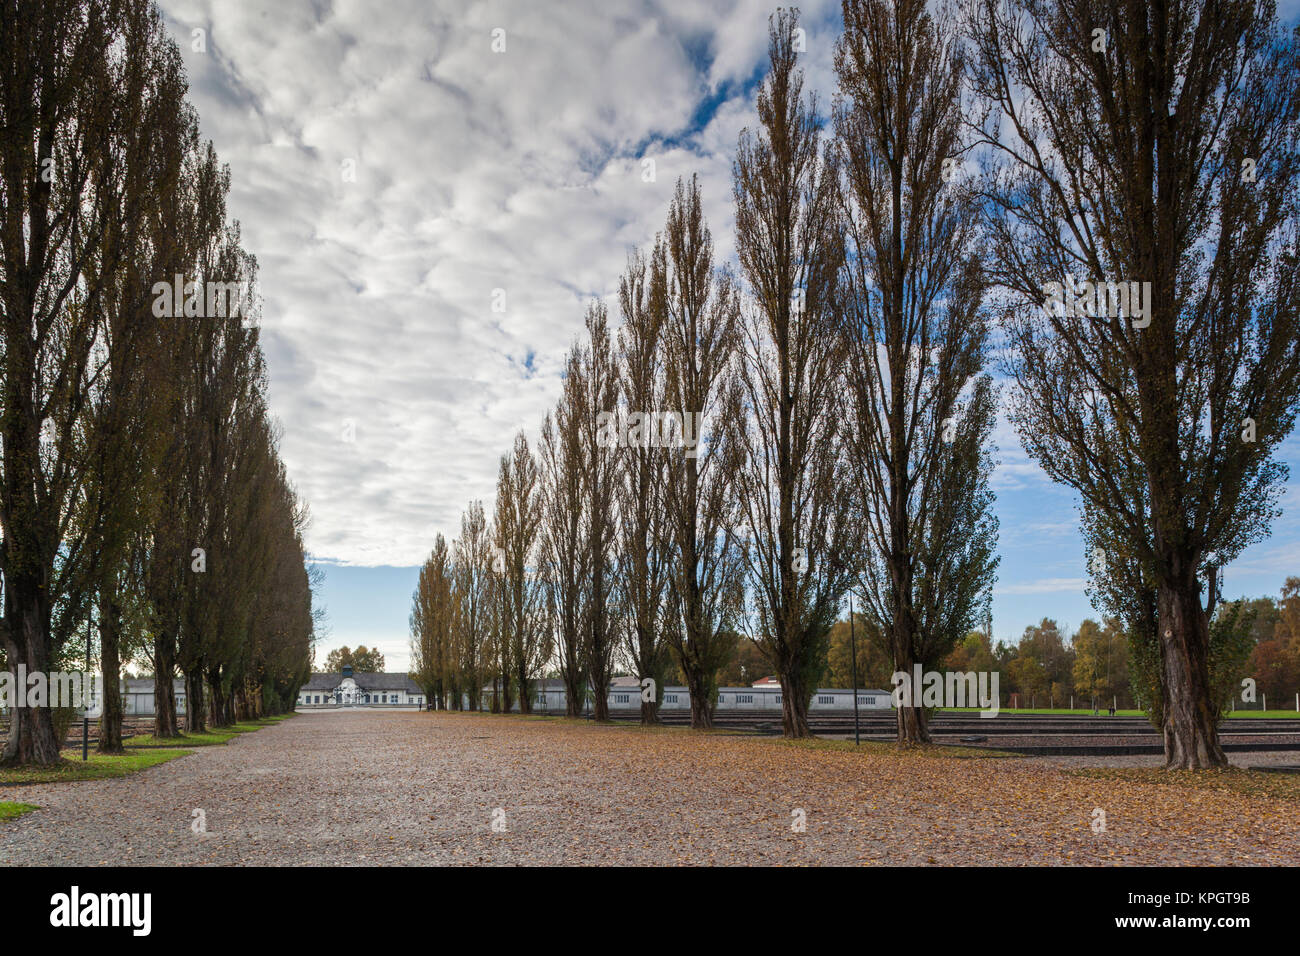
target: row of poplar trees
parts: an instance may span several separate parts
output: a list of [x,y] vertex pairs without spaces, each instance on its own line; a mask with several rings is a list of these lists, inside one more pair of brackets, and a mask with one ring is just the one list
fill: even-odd
[[[981,0],[928,13],[925,0],[845,0],[834,64],[840,90],[827,117],[803,90],[797,56],[808,40],[792,10],[774,14],[756,129],[742,132],[732,170],[738,274],[716,262],[697,183],[679,184],[663,231],[648,251],[633,251],[618,289],[621,325],[612,333],[605,305],[593,302],[535,457],[522,434],[502,464],[493,525],[476,503],[450,549],[440,537],[421,574],[412,621],[417,669],[455,705],[488,674],[529,709],[528,679],[557,663],[574,714],[589,686],[598,720],[615,660],[660,686],[674,663],[690,689],[693,727],[709,726],[718,670],[739,634],[757,644],[781,680],[785,734],[807,735],[807,708],[831,626],[849,589],[898,670],[934,669],[984,616],[997,565],[990,437],[1002,399],[1031,459],[1079,496],[1093,600],[1126,623],[1172,768],[1224,765],[1211,682],[1215,571],[1267,531],[1287,472],[1274,453],[1293,426],[1300,393],[1297,244],[1299,41],[1279,28],[1272,3],[1207,1],[1144,5],[1110,0]],[[1045,307],[1046,288],[1067,281],[1151,282],[1150,312],[1078,316]],[[704,420],[697,454],[649,445],[634,432],[609,448],[601,412],[693,412]],[[928,741],[924,709],[898,709],[899,740]]]
[[[121,752],[123,706],[118,676],[126,660],[147,660],[154,673],[158,736],[175,736],[179,729],[173,679],[184,675],[188,731],[290,706],[309,669],[313,616],[301,535],[306,516],[285,474],[264,395],[266,379],[257,326],[256,265],[225,212],[230,175],[200,136],[179,53],[154,6],[142,0],[43,0],[0,4],[0,127],[0,517],[1,635],[6,668],[48,672],[81,662],[87,632],[96,634],[104,700],[98,749]],[[4,761],[43,765],[58,761],[64,723],[51,707],[12,707]],[[214,316],[201,289],[214,282],[232,283],[238,295]],[[184,300],[159,309],[155,283],[171,284],[181,275]]]

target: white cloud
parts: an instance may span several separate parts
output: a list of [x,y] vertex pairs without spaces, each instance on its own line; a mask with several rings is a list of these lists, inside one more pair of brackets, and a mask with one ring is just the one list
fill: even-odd
[[1042,578],[1014,585],[998,586],[995,591],[999,596],[1006,595],[1025,595],[1066,592],[1077,593],[1083,593],[1087,583],[1084,578]]
[[[587,298],[613,294],[630,246],[648,243],[662,225],[676,177],[700,173],[719,256],[731,255],[730,159],[740,126],[754,121],[749,82],[766,56],[768,2],[601,4],[472,3],[453,13],[421,3],[219,3],[167,0],[161,5],[183,52],[203,130],[232,169],[231,215],[241,221],[245,246],[259,258],[271,407],[284,426],[282,456],[314,515],[307,546],[320,558],[343,563],[411,565],[423,559],[435,527],[450,536],[470,498],[492,498],[498,460],[521,427],[532,437],[557,396],[563,353],[580,329]],[[828,76],[834,32],[814,25],[839,6],[828,1],[808,5],[810,87]],[[207,29],[207,53],[190,50],[193,27]],[[656,182],[642,182],[642,156],[656,160]],[[492,53],[492,29],[505,28],[506,52]],[[727,94],[697,130],[697,110]],[[490,310],[496,288],[506,290],[506,313]],[[340,438],[350,421],[356,441]],[[355,183],[342,175],[351,160]]]

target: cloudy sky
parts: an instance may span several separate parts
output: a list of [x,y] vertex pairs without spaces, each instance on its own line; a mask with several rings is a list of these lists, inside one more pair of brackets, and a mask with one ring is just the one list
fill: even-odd
[[[558,394],[561,363],[591,297],[612,295],[630,247],[647,244],[662,225],[676,178],[699,173],[718,254],[732,256],[730,169],[739,130],[756,122],[753,97],[764,67],[771,0],[516,2],[162,0],[161,7],[182,50],[203,129],[232,170],[231,215],[241,222],[245,246],[258,257],[272,409],[283,425],[282,455],[313,516],[307,547],[327,572],[320,596],[330,620],[316,657],[341,644],[380,646],[392,671],[408,665],[407,616],[417,571],[437,532],[454,537],[463,507],[475,497],[491,502],[499,458],[522,427],[531,440]],[[1001,464],[995,476],[1003,560],[994,602],[994,636],[1011,640],[1044,615],[1074,627],[1091,612],[1084,594],[1084,557],[1072,496],[1046,479],[1004,424],[996,434]],[[1300,573],[1300,442],[1293,438],[1284,449],[1295,474],[1272,539],[1250,550],[1226,574],[1227,596],[1276,592],[1287,573]],[[832,49],[840,28],[838,0],[802,3],[807,87],[830,103]],[[1282,0],[1281,15],[1294,23],[1300,0]]]

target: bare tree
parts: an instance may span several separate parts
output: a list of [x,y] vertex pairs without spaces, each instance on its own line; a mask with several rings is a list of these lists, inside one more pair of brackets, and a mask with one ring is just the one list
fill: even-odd
[[780,9],[770,21],[770,70],[758,94],[759,132],[742,131],[733,173],[738,255],[754,303],[745,311],[742,377],[748,411],[744,463],[734,480],[748,534],[749,632],[778,672],[782,684],[783,728],[788,737],[808,737],[807,708],[825,656],[829,633],[850,575],[839,556],[846,553],[847,498],[839,470],[841,447],[843,338],[839,329],[839,277],[844,251],[833,158],[823,154],[815,98],[802,99],[802,71],[796,68],[797,13]]
[[743,552],[736,535],[737,513],[730,484],[740,465],[742,448],[736,428],[740,417],[740,390],[732,361],[739,342],[739,306],[730,275],[715,268],[711,235],[704,217],[699,183],[693,179],[689,187],[678,181],[658,256],[663,273],[662,318],[666,411],[679,423],[680,447],[669,447],[664,500],[667,513],[664,529],[671,546],[672,621],[663,633],[685,678],[690,695],[692,727],[711,727],[718,673],[735,648],[735,630],[742,603]]
[[[1113,0],[983,0],[973,8],[969,28],[977,51],[971,83],[987,110],[972,123],[995,160],[981,202],[994,244],[995,277],[1011,298],[1006,317],[1014,420],[1026,449],[1051,477],[1074,489],[1133,555],[1155,587],[1166,767],[1223,767],[1209,668],[1209,622],[1199,589],[1208,553],[1226,562],[1268,530],[1286,473],[1274,452],[1293,427],[1300,390],[1300,286],[1297,282],[1297,188],[1300,183],[1300,62],[1297,39],[1278,30],[1273,3],[1188,1],[1142,7]],[[1134,507],[1116,463],[1139,462],[1147,491],[1146,508]]]
[[619,449],[602,442],[602,416],[616,412],[619,401],[619,379],[608,328],[608,316],[606,306],[597,300],[589,306],[585,319],[588,341],[581,353],[578,375],[582,498],[588,593],[583,605],[583,655],[596,721],[608,721],[608,689],[618,642],[611,611],[611,603],[619,464]]
[[664,409],[663,361],[665,253],[662,243],[657,243],[649,261],[639,252],[632,253],[620,282],[619,298],[623,324],[618,334],[621,388],[629,424],[635,414],[647,440],[635,442],[621,452],[621,481],[619,489],[618,588],[626,631],[625,645],[638,679],[654,681],[655,695],[641,702],[641,723],[657,723],[661,689],[667,684],[671,662],[664,632],[668,620],[664,610],[672,550],[666,530],[667,525],[665,490],[669,452],[650,439],[645,417]]
[[562,393],[554,411],[543,423],[541,440],[543,485],[541,537],[546,593],[546,616],[556,634],[556,650],[566,691],[566,714],[571,717],[581,715],[584,684],[583,640],[584,594],[589,555],[584,534],[583,439],[580,349],[575,345],[569,353]]
[[[62,2],[6,4],[0,10],[0,30],[6,52],[0,79],[0,110],[6,134],[0,142],[0,433],[3,473],[0,477],[0,571],[3,575],[4,612],[0,630],[8,666],[46,674],[53,670],[85,600],[91,526],[79,505],[90,462],[84,448],[87,396],[107,360],[101,335],[106,297],[120,277],[116,253],[104,245],[127,200],[122,168],[141,121],[134,108],[151,82],[147,45],[134,31],[148,15],[143,3]],[[49,707],[14,708],[4,762],[47,765],[59,761],[59,745]]]
[[439,533],[430,554],[420,569],[410,617],[412,660],[412,676],[424,690],[431,709],[449,709],[448,696],[457,698],[452,709],[459,709],[459,699],[449,663],[452,655],[451,559],[445,538]]
[[[931,18],[924,0],[843,0],[844,34],[835,52],[842,99],[835,113],[847,244],[845,324],[850,360],[846,371],[855,419],[849,442],[856,507],[861,508],[861,582],[866,614],[874,629],[886,637],[896,673],[937,666],[984,616],[995,569],[996,526],[988,480],[993,464],[986,444],[997,414],[987,363],[989,322],[981,307],[984,283],[975,233],[977,216],[970,191],[952,175],[962,155],[960,86],[963,64],[950,17]],[[899,742],[929,742],[920,700],[897,709]]]
[[498,481],[495,517],[504,626],[502,669],[507,682],[512,681],[518,694],[521,713],[531,713],[532,699],[530,682],[549,656],[551,650],[544,627],[543,610],[544,596],[538,574],[538,549],[542,508],[539,466],[530,449],[523,431],[516,435],[512,455],[502,457]]
[[483,680],[490,662],[487,655],[489,644],[489,594],[492,554],[489,531],[481,502],[473,501],[462,517],[461,534],[453,544],[454,560],[453,595],[456,612],[454,624],[462,684],[467,689],[470,711],[479,711]]

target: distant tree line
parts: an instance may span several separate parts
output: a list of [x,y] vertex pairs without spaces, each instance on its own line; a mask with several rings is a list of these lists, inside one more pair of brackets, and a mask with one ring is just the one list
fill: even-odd
[[[290,707],[308,673],[313,626],[311,583],[301,541],[307,516],[279,460],[277,427],[268,414],[258,328],[257,266],[225,212],[230,174],[200,135],[178,51],[154,6],[143,0],[53,0],[0,6],[0,127],[0,578],[3,582],[2,640],[5,667],[47,672],[83,663],[86,629],[94,632],[105,686],[99,750],[121,751],[122,702],[117,678],[125,661],[147,660],[154,674],[158,737],[179,734],[173,678],[184,675],[189,731]],[[62,742],[50,707],[14,707],[4,761],[22,764],[54,764]]]
[[[589,691],[595,718],[607,719],[604,687],[618,669],[662,686],[679,677],[690,691],[693,727],[710,726],[719,674],[746,645],[781,679],[785,733],[806,737],[808,704],[825,666],[831,631],[848,588],[858,582],[877,597],[868,610],[901,666],[938,663],[983,614],[996,563],[989,438],[996,406],[986,365],[990,319],[983,310],[970,190],[945,188],[936,159],[959,152],[958,82],[889,93],[877,81],[894,75],[846,34],[836,61],[843,86],[857,93],[828,122],[803,90],[797,59],[804,40],[795,12],[779,11],[771,22],[769,72],[758,95],[759,126],[741,135],[733,173],[738,274],[717,262],[698,181],[679,181],[662,231],[648,250],[632,250],[618,286],[619,328],[613,333],[605,304],[590,304],[584,337],[568,354],[560,399],[543,423],[536,455],[522,433],[502,463],[492,523],[475,502],[451,546],[440,537],[422,570],[411,617],[415,672],[435,702],[476,707],[480,682],[492,681],[497,705],[531,707],[529,682],[551,665],[564,682],[570,713],[578,713]],[[902,184],[903,164],[923,178],[907,242],[890,213]],[[876,96],[887,106],[929,152],[902,149],[877,133]],[[913,11],[926,57],[946,58],[931,22]],[[924,740],[924,713],[909,707],[900,718],[900,737]],[[642,720],[655,721],[660,696],[642,704]]]
[[354,649],[346,645],[329,651],[324,664],[324,672],[337,674],[345,667],[351,667],[355,673],[383,673],[385,666],[384,655],[377,649],[371,649],[361,644]]
[[[797,57],[808,41],[792,10],[771,18],[768,72],[757,93],[758,125],[741,133],[733,169],[737,274],[716,263],[697,183],[680,181],[664,228],[649,250],[633,250],[617,291],[621,325],[613,332],[603,302],[587,308],[585,337],[570,350],[558,405],[545,421],[530,491],[500,483],[496,511],[529,516],[528,533],[506,535],[473,504],[452,547],[439,539],[422,575],[411,623],[422,680],[449,693],[493,678],[503,706],[553,658],[573,712],[587,686],[601,720],[612,659],[624,658],[635,675],[660,681],[674,665],[691,692],[693,726],[708,726],[718,673],[747,640],[782,681],[785,734],[805,736],[807,706],[847,589],[859,594],[862,628],[883,646],[890,671],[938,667],[958,652],[1006,669],[1007,687],[1037,697],[1117,695],[1119,633],[1129,645],[1127,680],[1164,735],[1168,767],[1223,766],[1216,726],[1233,662],[1242,659],[1241,621],[1215,594],[1218,571],[1269,530],[1287,471],[1275,452],[1292,428],[1300,399],[1300,215],[1300,41],[1279,29],[1273,2],[1186,0],[1164,5],[987,0],[929,11],[925,0],[843,0],[844,32],[834,51],[838,93],[829,117],[804,93]],[[1006,379],[1011,420],[1032,459],[1080,500],[1092,597],[1106,623],[1085,622],[1069,648],[1050,620],[1029,630],[1014,654],[969,645],[995,582],[997,524],[991,512],[992,431],[999,399],[988,371],[995,357]],[[897,713],[900,741],[928,741],[925,710],[906,706]],[[534,460],[520,435],[510,467]]]

